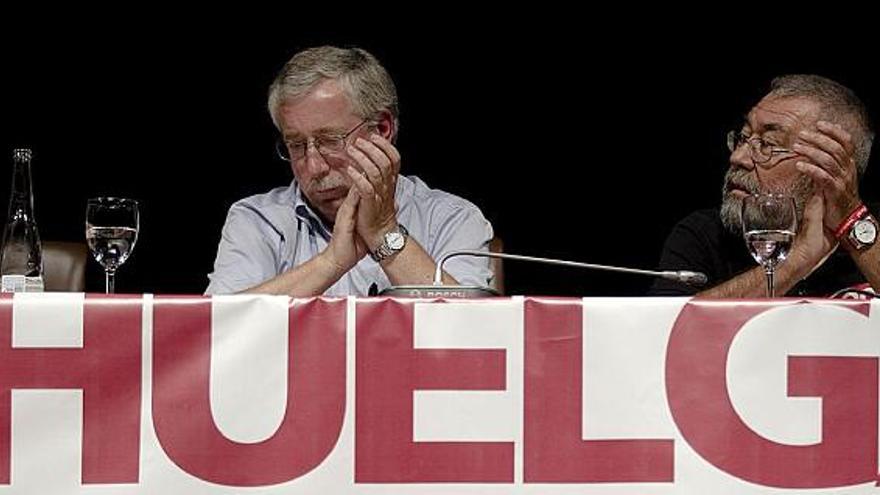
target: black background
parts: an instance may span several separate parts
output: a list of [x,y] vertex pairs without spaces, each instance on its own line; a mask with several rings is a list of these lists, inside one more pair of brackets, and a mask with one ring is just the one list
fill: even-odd
[[[693,209],[718,205],[727,156],[723,137],[765,90],[772,76],[796,72],[820,73],[852,87],[868,105],[876,122],[880,101],[880,82],[871,44],[849,40],[845,50],[826,42],[820,50],[803,50],[804,44],[777,42],[770,51],[748,36],[712,36],[711,30],[670,36],[667,30],[596,35],[595,21],[533,28],[447,24],[435,29],[408,28],[302,29],[301,23],[240,25],[126,20],[95,26],[78,25],[37,29],[36,22],[3,31],[0,52],[4,83],[0,89],[0,205],[7,206],[13,147],[32,147],[36,219],[44,240],[82,240],[86,198],[101,195],[136,197],[141,203],[141,231],[136,250],[116,278],[118,292],[201,293],[206,285],[227,208],[237,199],[290,183],[290,170],[273,155],[274,129],[265,108],[266,91],[277,70],[297,50],[318,44],[357,45],[370,50],[383,62],[397,84],[402,110],[398,145],[403,157],[403,172],[475,202],[493,223],[508,252],[647,268],[656,265],[664,238],[675,223]],[[651,281],[633,277],[511,263],[506,264],[508,293],[551,295],[641,295]],[[877,199],[880,186],[875,157],[861,188],[866,199]],[[101,291],[103,279],[96,264],[90,262],[88,291]]]

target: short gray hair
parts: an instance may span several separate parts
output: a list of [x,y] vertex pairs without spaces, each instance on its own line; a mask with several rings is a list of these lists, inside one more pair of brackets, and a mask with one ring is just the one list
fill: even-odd
[[867,108],[851,89],[830,79],[816,75],[795,74],[778,77],[772,80],[768,96],[785,98],[790,97],[803,97],[817,102],[822,107],[820,118],[839,124],[853,136],[854,156],[859,176],[863,175],[867,167],[874,137],[874,133]]
[[270,87],[268,98],[268,108],[273,122],[279,130],[278,111],[284,99],[297,97],[306,93],[316,85],[328,79],[336,80],[347,94],[357,114],[364,119],[373,119],[383,110],[389,111],[393,117],[395,134],[398,127],[399,109],[396,88],[389,74],[373,55],[360,48],[340,48],[332,46],[322,46],[299,51],[280,70]]

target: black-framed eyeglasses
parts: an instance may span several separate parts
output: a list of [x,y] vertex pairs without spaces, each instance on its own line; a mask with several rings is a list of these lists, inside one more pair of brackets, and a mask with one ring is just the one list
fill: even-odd
[[279,138],[276,142],[276,152],[279,157],[286,161],[293,161],[302,160],[306,155],[310,143],[314,143],[315,148],[323,156],[329,154],[341,154],[345,149],[348,138],[359,129],[370,121],[370,119],[364,119],[351,130],[340,136],[325,136],[313,137],[303,140],[292,141]]
[[776,146],[765,141],[760,136],[749,136],[740,131],[730,130],[726,136],[727,146],[730,152],[735,152],[742,144],[748,144],[751,159],[757,164],[765,164],[774,158],[774,156],[788,154],[796,154],[795,152],[787,148]]

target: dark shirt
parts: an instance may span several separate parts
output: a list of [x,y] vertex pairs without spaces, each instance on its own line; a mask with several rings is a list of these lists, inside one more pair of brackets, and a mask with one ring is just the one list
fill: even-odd
[[[718,209],[695,211],[676,225],[666,240],[659,265],[659,270],[690,270],[706,273],[709,283],[700,288],[658,278],[647,294],[654,296],[678,296],[691,295],[720,284],[756,266],[756,262],[749,253],[742,235],[734,235],[723,226]],[[820,267],[790,290],[786,296],[828,296],[840,289],[864,283],[864,278],[845,249],[839,247]]]

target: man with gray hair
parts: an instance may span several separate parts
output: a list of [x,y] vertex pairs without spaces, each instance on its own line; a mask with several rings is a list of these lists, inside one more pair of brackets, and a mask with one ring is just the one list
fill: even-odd
[[[677,224],[666,241],[660,262],[661,270],[698,270],[708,276],[710,287],[697,295],[704,297],[723,298],[765,297],[767,293],[764,269],[756,265],[748,253],[743,236],[741,208],[745,196],[758,193],[778,193],[791,195],[795,201],[799,229],[787,258],[775,271],[776,294],[822,296],[850,287],[880,289],[880,247],[877,219],[859,198],[858,181],[867,166],[874,135],[865,106],[850,89],[832,80],[817,75],[789,75],[773,79],[769,92],[749,112],[741,130],[729,132],[730,167],[725,177],[721,209],[696,211]],[[671,281],[656,281],[649,295],[691,295],[697,290]]]
[[[246,292],[295,296],[332,295],[369,295],[392,285],[430,284],[435,270],[435,261],[446,252],[463,249],[486,250],[493,236],[492,227],[475,205],[451,194],[430,188],[418,178],[399,175],[401,157],[394,144],[399,126],[398,94],[388,73],[371,54],[361,49],[324,46],[300,51],[287,62],[269,88],[268,110],[280,135],[278,153],[290,164],[294,177],[290,185],[238,201],[230,208],[223,230],[207,294]],[[457,257],[444,264],[443,284],[488,285],[492,277],[487,258]]]

